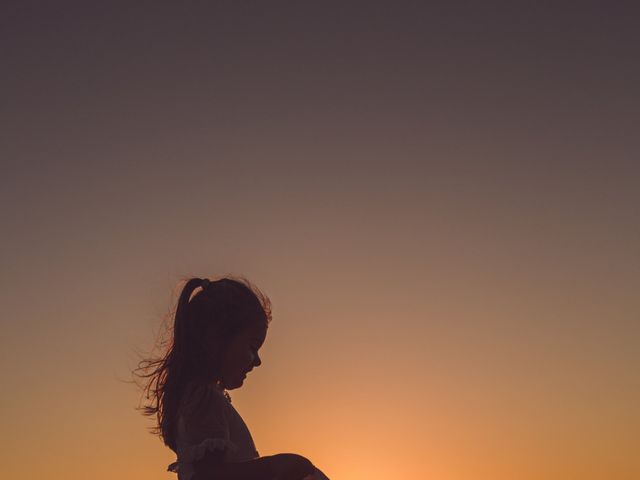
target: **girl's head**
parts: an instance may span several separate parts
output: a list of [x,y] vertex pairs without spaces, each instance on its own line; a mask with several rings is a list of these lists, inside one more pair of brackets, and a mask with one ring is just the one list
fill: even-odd
[[157,415],[158,427],[153,430],[162,436],[166,444],[174,449],[176,415],[182,392],[188,384],[209,384],[218,383],[226,389],[234,389],[242,386],[247,373],[261,364],[258,351],[264,342],[271,317],[270,300],[245,279],[236,279],[226,277],[213,281],[197,278],[187,280],[179,297],[166,349],[161,358],[142,361],[137,370],[143,372],[141,376],[148,379],[145,389],[148,398],[152,398],[152,404],[144,407],[145,415]]
[[[219,382],[226,388],[231,389],[240,387],[247,372],[260,364],[258,351],[265,339],[270,316],[270,305],[265,296],[247,282],[228,278],[223,278],[216,281],[193,279],[187,281],[180,296],[174,319],[172,358],[180,378],[204,383]],[[198,293],[192,294],[199,287]]]

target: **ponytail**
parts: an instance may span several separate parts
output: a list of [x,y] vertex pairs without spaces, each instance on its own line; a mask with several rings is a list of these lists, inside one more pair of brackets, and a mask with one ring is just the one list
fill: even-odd
[[203,286],[205,280],[198,278],[190,278],[185,284],[179,297],[176,308],[173,329],[173,342],[174,350],[177,354],[186,347],[188,348],[185,344],[185,324],[187,320],[187,307],[193,293],[196,288]]

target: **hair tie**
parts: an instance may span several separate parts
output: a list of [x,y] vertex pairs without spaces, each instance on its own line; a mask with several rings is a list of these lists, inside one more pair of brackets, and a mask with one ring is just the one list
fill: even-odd
[[206,278],[204,279],[202,279],[201,286],[203,290],[207,288],[210,284],[211,283],[208,278],[207,280]]

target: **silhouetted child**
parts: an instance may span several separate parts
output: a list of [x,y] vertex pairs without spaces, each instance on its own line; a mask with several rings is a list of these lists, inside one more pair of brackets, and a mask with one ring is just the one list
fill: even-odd
[[177,461],[167,469],[178,474],[178,480],[329,480],[307,459],[297,454],[282,454],[260,457],[246,424],[231,403],[231,399],[227,391],[241,387],[248,373],[262,364],[258,352],[265,340],[271,316],[270,301],[260,291],[244,279],[223,278],[216,281],[194,278],[186,282],[180,295],[175,313],[172,337],[167,350],[161,358],[141,361],[137,369],[147,381],[145,389],[147,399],[151,398],[151,404],[144,407],[144,414],[157,417],[157,426],[153,429],[177,455]]

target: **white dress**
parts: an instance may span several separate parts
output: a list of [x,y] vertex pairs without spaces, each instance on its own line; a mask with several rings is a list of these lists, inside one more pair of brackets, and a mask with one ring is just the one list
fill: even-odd
[[[182,399],[178,412],[176,439],[177,455],[177,461],[168,466],[168,470],[177,473],[179,480],[191,480],[194,474],[193,463],[204,457],[207,451],[224,450],[224,462],[244,462],[260,457],[249,430],[242,418],[233,406],[230,399],[224,390],[214,385],[202,385],[188,387]],[[308,476],[308,480],[329,480],[322,472],[316,470],[314,477]]]

